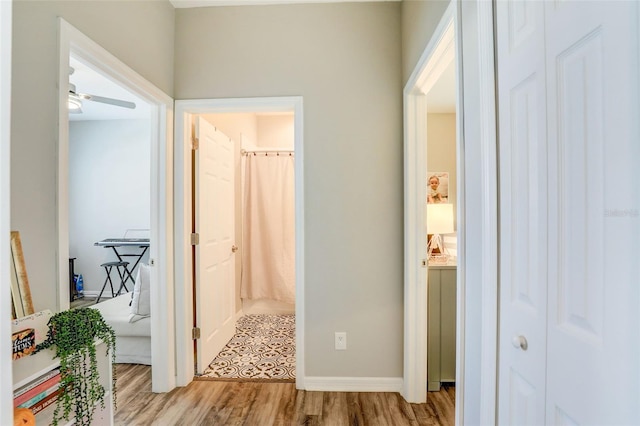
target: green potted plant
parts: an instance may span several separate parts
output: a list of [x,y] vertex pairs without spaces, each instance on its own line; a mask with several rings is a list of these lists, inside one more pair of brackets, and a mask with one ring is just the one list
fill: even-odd
[[105,387],[100,384],[95,342],[98,338],[106,344],[112,358],[112,392],[115,411],[116,392],[115,351],[115,334],[112,328],[106,323],[98,310],[89,308],[81,308],[59,312],[53,315],[49,321],[49,329],[45,341],[37,345],[36,351],[55,346],[55,357],[59,358],[61,378],[60,385],[61,390],[54,413],[53,422],[54,426],[63,418],[69,420],[70,414],[74,413],[76,425],[90,425],[93,418],[94,411],[98,403],[104,408]]

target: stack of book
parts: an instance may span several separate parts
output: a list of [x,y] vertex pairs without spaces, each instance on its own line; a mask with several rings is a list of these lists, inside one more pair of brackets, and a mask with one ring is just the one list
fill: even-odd
[[60,389],[59,387],[61,378],[59,368],[55,368],[47,373],[24,385],[14,391],[14,407],[29,408],[35,414],[41,411],[58,400]]

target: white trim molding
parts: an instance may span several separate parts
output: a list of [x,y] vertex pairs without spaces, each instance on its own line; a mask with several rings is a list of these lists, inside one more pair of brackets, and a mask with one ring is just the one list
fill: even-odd
[[59,22],[59,88],[58,191],[58,310],[69,309],[68,290],[69,217],[68,206],[68,186],[69,124],[67,106],[70,56],[74,57],[99,73],[106,76],[150,104],[151,150],[151,225],[149,258],[151,266],[151,315],[155,318],[151,324],[152,348],[152,392],[167,392],[175,387],[175,359],[174,306],[173,231],[173,189],[171,183],[173,179],[173,99],[70,24],[60,17]]
[[410,402],[424,402],[426,397],[426,377],[424,364],[426,359],[426,282],[425,271],[420,264],[425,255],[423,222],[426,167],[426,155],[424,145],[426,140],[425,105],[428,89],[451,54],[455,56],[458,95],[456,104],[458,197],[458,225],[456,373],[456,424],[495,424],[496,403],[498,268],[496,120],[493,51],[493,7],[491,2],[477,0],[466,2],[451,1],[404,89],[405,115],[405,345],[403,396]]
[[498,337],[498,183],[495,84],[493,2],[477,0],[470,2],[457,2],[461,24],[458,29],[460,68],[458,76],[463,76],[460,97],[461,107],[461,151],[458,166],[461,172],[464,189],[463,205],[458,206],[463,232],[459,242],[463,251],[459,252],[458,287],[457,349],[465,358],[458,359],[456,382],[462,384],[456,388],[456,424],[496,424],[497,367],[498,363],[497,341]]
[[[427,257],[426,242],[426,233],[424,221],[426,205],[424,201],[426,192],[427,136],[427,93],[455,57],[455,28],[457,24],[455,2],[451,1],[449,5],[409,79],[404,91],[404,124],[405,130],[404,151],[405,187],[405,263],[404,304],[405,308],[404,321],[404,382],[402,394],[407,401],[413,403],[426,403],[427,375],[427,273],[421,262]],[[458,197],[461,201],[464,197],[464,187],[458,189]],[[459,142],[456,150],[460,152]],[[458,101],[457,110],[460,110]],[[459,209],[462,203],[458,202]],[[458,352],[458,357],[463,356]]]
[[422,403],[426,401],[427,381],[427,343],[426,312],[427,291],[426,282],[427,278],[426,269],[420,265],[427,256],[426,237],[424,223],[425,207],[423,202],[426,191],[426,179],[416,179],[417,176],[426,176],[426,138],[427,100],[424,94],[416,93],[405,97],[405,148],[404,162],[405,184],[405,219],[404,223],[405,241],[404,332],[404,387],[402,393],[407,402]]
[[0,323],[0,342],[2,342],[2,351],[0,351],[0,383],[4,383],[0,390],[0,424],[13,424],[13,398],[12,387],[6,384],[13,383],[11,350],[7,349],[11,340],[10,305],[11,296],[10,287],[9,261],[10,257],[9,249],[10,221],[10,171],[11,73],[12,21],[12,1],[0,1],[0,65],[0,293],[0,302],[0,318],[5,318]]
[[402,0],[170,0],[171,4],[176,8],[212,7],[221,6],[255,6],[270,5],[293,4],[327,3],[360,2],[398,2]]
[[191,224],[191,145],[189,141],[189,125],[192,114],[254,112],[294,112],[295,222],[295,260],[296,302],[295,306],[296,324],[296,388],[305,390],[305,378],[304,347],[305,329],[304,240],[304,185],[303,98],[299,96],[288,97],[238,98],[190,100],[178,100],[175,104],[176,115],[175,132],[175,179],[174,183],[175,195],[175,244],[176,298],[175,302],[176,316],[177,384],[184,387],[194,379],[194,355],[191,331],[193,324],[193,284],[191,266],[191,246],[190,242]]
[[[479,97],[480,107],[477,112],[479,116],[482,183],[482,223],[481,227],[482,255],[482,325],[480,364],[480,420],[482,424],[496,424],[498,348],[498,226],[498,172],[496,114],[496,90],[494,52],[494,21],[493,2],[485,2],[479,1],[477,15],[477,41],[480,52],[478,56]],[[458,324],[464,324],[461,319]]]
[[306,377],[305,381],[306,391],[321,391],[344,392],[402,392],[403,384],[403,377]]

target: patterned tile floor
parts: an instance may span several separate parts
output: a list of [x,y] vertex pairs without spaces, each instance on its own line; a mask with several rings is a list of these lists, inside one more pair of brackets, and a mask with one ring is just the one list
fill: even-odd
[[236,333],[205,371],[202,378],[211,378],[261,380],[269,379],[288,380],[295,380],[295,315],[246,315],[241,318],[236,325]]

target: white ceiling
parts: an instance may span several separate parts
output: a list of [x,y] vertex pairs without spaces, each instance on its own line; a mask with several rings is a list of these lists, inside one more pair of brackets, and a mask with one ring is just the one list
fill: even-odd
[[288,4],[317,3],[332,3],[355,2],[369,2],[374,1],[378,2],[391,1],[397,2],[402,0],[169,0],[175,8],[188,8],[199,7],[222,6],[236,6],[259,5]]
[[148,119],[150,116],[150,108],[148,104],[130,92],[87,66],[71,56],[70,61],[70,65],[74,70],[73,74],[69,76],[69,81],[76,86],[76,92],[133,102],[137,105],[135,109],[130,109],[107,104],[83,100],[82,103],[82,114],[69,114],[69,121],[128,119]]
[[438,80],[427,94],[427,111],[430,113],[456,113],[456,89],[455,66],[455,61],[451,61]]

